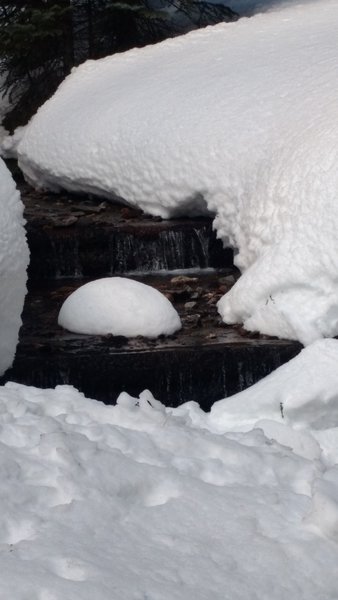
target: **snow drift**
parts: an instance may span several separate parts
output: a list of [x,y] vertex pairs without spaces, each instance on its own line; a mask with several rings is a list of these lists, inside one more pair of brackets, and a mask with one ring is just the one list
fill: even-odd
[[0,271],[1,275],[0,298],[0,319],[1,323],[0,344],[0,375],[4,373],[7,368],[11,366],[15,353],[21,321],[21,315],[26,292],[27,268],[29,261],[29,254],[24,227],[23,208],[19,193],[11,176],[3,161],[0,158]]
[[215,215],[215,227],[223,241],[239,249],[235,262],[244,274],[219,305],[220,314],[227,323],[242,322],[247,329],[299,340],[307,344],[320,337],[338,335],[338,205],[336,196],[338,187],[338,132],[337,105],[338,5],[336,0],[313,0],[288,6],[233,23],[209,28],[147,48],[86,63],[74,71],[32,120],[19,147],[20,164],[26,176],[35,186],[89,192],[110,198],[119,197],[149,213],[169,217],[210,213]]
[[[0,462],[1,484],[0,507],[0,597],[4,599],[77,600],[140,599],[185,600],[227,600],[288,599],[329,600],[337,597],[338,521],[338,462],[337,409],[329,416],[332,400],[337,398],[338,341],[324,340],[314,344],[264,382],[235,397],[215,404],[213,420],[193,402],[175,409],[166,408],[146,391],[137,399],[122,393],[115,408],[90,400],[69,386],[60,386],[53,390],[41,390],[12,383],[0,388]],[[235,401],[252,424],[244,432],[241,415],[234,412]],[[316,388],[309,384],[309,373],[318,372]],[[286,407],[285,418],[281,415],[279,401]],[[272,410],[267,410],[272,393]]]

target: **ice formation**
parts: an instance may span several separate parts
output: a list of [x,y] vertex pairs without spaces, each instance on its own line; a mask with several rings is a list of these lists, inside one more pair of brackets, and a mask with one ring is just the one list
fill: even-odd
[[150,286],[130,279],[117,277],[110,277],[92,281],[80,287],[66,299],[60,311],[58,321],[62,327],[76,333],[103,335],[110,334],[131,337],[142,336],[153,338],[163,335],[170,335],[181,328],[180,318],[171,303],[162,293]]
[[[87,398],[69,386],[60,386],[53,390],[41,390],[12,383],[0,388],[0,461],[1,483],[0,506],[0,597],[4,599],[81,600],[133,599],[190,600],[251,600],[269,598],[276,600],[331,600],[337,597],[338,523],[338,445],[337,380],[338,340],[320,340],[264,381],[243,393],[215,404],[210,417],[192,402],[175,409],[165,407],[146,390],[137,399],[121,393],[117,406],[107,406]],[[285,407],[284,419],[279,404]]]
[[0,336],[0,374],[4,373],[7,368],[11,366],[15,353],[21,321],[21,315],[26,292],[27,270],[29,259],[29,254],[24,227],[23,208],[19,193],[11,176],[3,161],[0,158],[0,256],[1,276],[0,299],[0,319],[1,323]]
[[28,180],[38,187],[63,188],[94,193],[108,197],[119,197],[149,213],[164,217],[213,213],[218,236],[240,250],[235,261],[244,274],[220,303],[219,310],[226,323],[243,322],[246,328],[277,336],[298,339],[306,345],[319,337],[338,335],[338,172],[336,167],[338,150],[337,97],[338,4],[336,0],[309,0],[293,3],[250,18],[201,30],[157,45],[86,63],[74,71],[32,120],[19,147],[20,164]]

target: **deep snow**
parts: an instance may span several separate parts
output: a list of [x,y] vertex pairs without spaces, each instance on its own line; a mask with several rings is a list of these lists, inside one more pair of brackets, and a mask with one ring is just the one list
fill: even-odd
[[150,286],[128,278],[114,277],[109,277],[89,282],[76,289],[64,302],[59,313],[58,322],[64,328],[77,333],[103,335],[110,334],[131,337],[143,336],[153,338],[163,335],[170,335],[181,328],[181,322],[178,314],[171,303],[161,292]]
[[122,393],[115,408],[87,399],[69,385],[50,390],[29,388],[12,383],[0,388],[0,463],[1,483],[0,506],[0,599],[31,600],[217,600],[332,600],[338,597],[337,565],[338,555],[338,437],[337,433],[338,341],[328,340],[315,343],[264,381],[243,393],[216,404],[208,416],[193,402],[174,409],[166,408],[145,391],[138,400]]
[[21,315],[26,292],[27,270],[29,259],[29,254],[24,226],[23,207],[19,193],[11,176],[3,161],[0,158],[0,273],[1,277],[0,296],[0,320],[1,324],[0,347],[0,375],[12,364],[18,340],[19,329],[21,325]]
[[235,261],[244,274],[218,306],[225,322],[243,322],[247,329],[299,340],[306,345],[319,337],[338,335],[338,209],[336,191],[338,187],[337,154],[337,99],[338,3],[334,0],[310,0],[291,4],[251,18],[198,31],[157,45],[86,63],[74,71],[31,121],[19,146],[19,159],[26,176],[34,185],[92,192],[109,197],[118,196],[150,213],[165,217],[210,212],[216,215],[215,226],[221,239],[240,249]]

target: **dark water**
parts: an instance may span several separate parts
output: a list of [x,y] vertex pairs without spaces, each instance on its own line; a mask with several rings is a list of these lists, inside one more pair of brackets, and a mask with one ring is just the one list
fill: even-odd
[[[57,325],[58,312],[64,300],[82,281],[63,280],[57,284],[51,281],[32,289],[28,295],[23,316],[24,320],[20,342],[12,369],[8,371],[2,381],[11,380],[43,388],[63,384],[72,384],[88,396],[113,404],[120,392],[125,391],[135,396],[145,389],[150,389],[154,395],[168,406],[176,406],[186,401],[197,401],[206,411],[217,400],[245,389],[297,354],[301,347],[299,343],[244,335],[239,329],[222,324],[217,314],[216,303],[220,294],[217,273],[200,273],[190,285],[177,289],[171,282],[171,276],[153,276],[138,278],[173,296],[174,304],[182,319],[183,329],[172,337],[153,340],[138,338],[130,340],[121,336],[91,336],[68,333]],[[197,297],[194,308],[186,308],[189,295]]]

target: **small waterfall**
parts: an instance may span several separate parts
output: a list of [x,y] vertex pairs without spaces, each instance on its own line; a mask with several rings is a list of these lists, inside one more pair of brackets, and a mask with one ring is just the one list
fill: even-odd
[[83,276],[79,250],[79,240],[77,236],[72,237],[68,236],[62,238],[51,238],[52,259],[52,263],[51,267],[55,269],[55,278],[57,279],[67,277],[77,277],[79,278]]
[[80,240],[77,235],[61,232],[53,236],[49,230],[42,230],[38,232],[32,232],[28,230],[27,237],[31,255],[28,273],[30,281],[38,281],[51,278],[56,279],[67,277],[83,277],[82,263],[80,255]]
[[232,266],[232,250],[223,249],[221,241],[217,240],[209,219],[191,221],[187,220],[168,222],[149,222],[131,225],[127,223],[109,226],[83,226],[59,228],[48,227],[28,230],[28,239],[31,250],[30,279],[35,281],[49,278],[76,277],[99,277],[115,274],[127,274],[131,272],[140,272],[147,273],[162,270],[220,268]]
[[215,235],[211,228],[210,223],[202,223],[200,227],[192,227],[187,224],[183,227],[165,228],[154,231],[139,232],[136,228],[134,232],[118,231],[111,234],[109,247],[110,263],[110,274],[118,274],[132,272],[154,272],[162,270],[170,271],[178,269],[190,269],[194,268],[201,269],[218,266],[225,267],[232,265],[232,252],[227,249],[223,249],[220,241],[216,239]]
[[[146,388],[168,406],[175,406],[187,401],[197,401],[204,410],[209,410],[214,401],[234,394],[251,385],[297,354],[301,348],[299,344],[287,341],[256,339],[242,337],[235,328],[220,328],[214,305],[209,305],[209,293],[216,300],[220,291],[217,269],[232,268],[233,251],[223,247],[212,229],[211,218],[162,221],[141,217],[121,220],[120,213],[111,215],[108,210],[103,220],[80,220],[75,224],[59,226],[40,219],[28,221],[27,232],[31,253],[31,263],[29,268],[30,290],[26,300],[20,341],[13,366],[2,379],[2,383],[10,380],[44,388],[67,383],[75,386],[89,397],[93,397],[112,404],[123,389],[135,397]],[[108,275],[148,274],[156,272],[213,268],[217,273],[199,274],[194,312],[202,314],[200,329],[194,332],[189,325],[172,340],[159,340],[155,343],[144,340],[118,345],[110,337],[67,334],[57,327],[57,315],[63,298],[81,283],[81,279],[104,277]],[[189,310],[184,301],[176,298],[172,296],[183,316]],[[64,282],[51,281],[59,278],[69,278]],[[161,272],[161,286],[164,280]]]
[[13,366],[5,375],[0,382],[13,381],[44,388],[66,383],[71,383],[87,396],[101,400],[107,404],[114,403],[120,392],[124,390],[134,396],[138,396],[140,392],[147,388],[159,399],[168,406],[176,406],[187,401],[197,401],[205,411],[209,411],[213,402],[241,391],[270,373],[277,367],[294,357],[300,351],[301,345],[295,342],[263,341],[259,344],[250,346],[242,343],[232,343],[209,346],[176,347],[172,349],[164,348],[156,350],[147,349],[131,352],[111,348],[105,339],[92,336],[73,337],[65,350],[64,342],[59,344],[53,340],[40,340],[33,353],[31,341],[27,340],[30,346],[19,345]]

